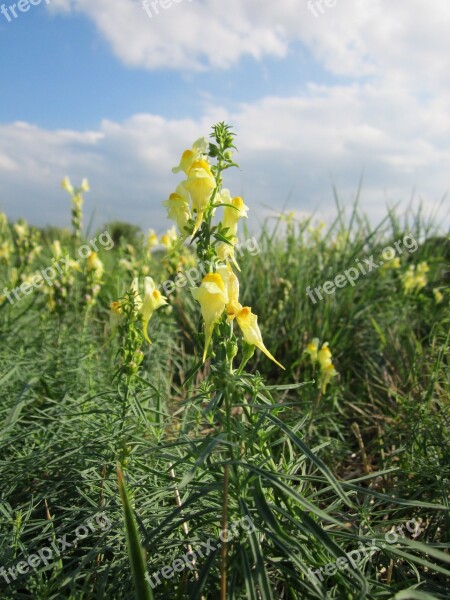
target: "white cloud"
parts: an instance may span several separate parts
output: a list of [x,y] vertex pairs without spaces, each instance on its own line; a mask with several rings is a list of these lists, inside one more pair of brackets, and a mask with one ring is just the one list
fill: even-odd
[[[258,59],[268,56],[285,56],[291,42],[302,42],[331,73],[358,78],[370,76],[388,83],[400,83],[417,90],[419,80],[421,90],[435,89],[450,82],[450,59],[448,29],[450,18],[450,4],[447,0],[395,2],[388,0],[336,0],[334,7],[326,8],[322,0],[309,0],[317,16],[308,8],[308,0],[284,0],[280,2],[262,2],[258,0],[179,0],[164,10],[159,3],[158,15],[151,9],[152,18],[147,17],[140,0],[122,0],[118,3],[107,0],[53,0],[48,9],[54,12],[76,11],[85,15],[94,22],[101,33],[109,42],[115,54],[128,65],[150,69],[172,68],[188,71],[211,67],[230,67],[246,55]],[[171,0],[164,0],[163,5],[169,5]],[[323,7],[323,15],[319,8],[319,2]]]
[[310,84],[305,91],[289,97],[267,96],[254,103],[221,108],[211,94],[203,94],[207,104],[202,119],[171,120],[160,115],[138,114],[121,123],[104,120],[94,132],[48,131],[22,122],[0,126],[0,202],[14,218],[27,213],[35,222],[68,221],[68,208],[58,182],[68,173],[75,181],[87,175],[93,189],[86,202],[87,211],[94,207],[102,221],[117,218],[155,227],[165,227],[161,202],[177,184],[169,169],[178,162],[180,152],[199,136],[208,133],[211,123],[224,119],[236,126],[242,170],[231,176],[230,187],[237,193],[244,194],[255,215],[267,214],[263,205],[280,207],[291,193],[289,209],[331,215],[333,200],[331,187],[334,182],[344,201],[349,203],[355,195],[360,176],[364,172],[362,203],[374,219],[384,216],[386,201],[407,203],[413,189],[431,208],[449,190],[450,128],[450,59],[448,29],[450,10],[449,0],[394,2],[387,0],[337,0],[334,7],[318,9],[319,0],[311,0],[317,17],[308,8],[308,0],[285,0],[276,3],[253,0],[181,0],[148,19],[139,0],[53,0],[48,9],[58,14],[80,13],[91,19],[125,65],[150,69],[179,69],[185,73],[196,70],[233,67],[244,55],[260,59],[269,56],[284,57],[298,41],[331,73],[344,78],[338,86]]
[[[311,85],[304,95],[289,98],[267,97],[253,104],[242,104],[233,112],[212,104],[201,119],[169,120],[157,115],[138,114],[122,123],[104,120],[95,132],[49,131],[21,123],[0,126],[0,203],[13,218],[27,213],[37,223],[49,221],[68,222],[68,207],[64,192],[58,188],[60,180],[67,174],[76,182],[87,175],[93,191],[86,198],[86,212],[95,209],[99,220],[124,219],[148,227],[164,228],[167,224],[160,204],[180,180],[169,171],[178,162],[180,153],[201,135],[208,135],[212,122],[224,119],[233,124],[238,135],[239,159],[242,170],[234,173],[227,182],[235,194],[243,194],[251,207],[253,220],[267,213],[263,206],[281,207],[291,192],[288,208],[331,215],[333,211],[332,183],[336,184],[343,203],[350,203],[355,195],[359,178],[365,172],[361,203],[373,219],[381,219],[385,213],[386,201],[408,203],[413,187],[430,209],[449,189],[448,165],[450,160],[448,96],[423,105],[402,89],[381,89],[371,83],[337,87]],[[39,207],[45,203],[44,216]]]

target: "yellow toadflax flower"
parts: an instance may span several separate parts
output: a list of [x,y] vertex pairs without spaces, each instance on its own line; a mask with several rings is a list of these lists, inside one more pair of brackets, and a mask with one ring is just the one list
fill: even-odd
[[317,338],[313,338],[312,342],[309,343],[306,348],[305,352],[309,354],[311,359],[312,363],[315,363],[318,359],[318,355],[319,339]]
[[147,241],[147,245],[149,249],[150,249],[157,245],[158,243],[158,238],[154,230],[152,229],[150,229],[148,233]]
[[221,265],[217,267],[217,273],[221,276],[227,291],[228,301],[226,307],[228,317],[228,321],[232,321],[235,317],[236,313],[242,309],[242,306],[239,302],[239,281],[228,262],[226,265]]
[[189,205],[190,196],[188,192],[182,184],[180,184],[174,193],[170,194],[169,199],[163,203],[163,206],[167,207],[167,214],[168,218],[175,221],[182,236],[187,236],[185,228],[191,216]]
[[[222,221],[222,226],[228,229],[227,236],[236,236],[237,234],[238,222],[240,218],[247,218],[248,208],[241,197],[234,197],[233,199],[229,198],[229,193],[228,190],[223,190],[221,194],[222,201],[232,206],[224,206],[224,213]],[[224,192],[228,192],[225,196],[224,198]]]
[[140,309],[143,319],[143,330],[144,336],[148,343],[152,343],[148,335],[147,330],[148,324],[155,310],[167,304],[167,300],[156,287],[152,277],[144,277],[144,298]]
[[88,272],[94,272],[96,279],[101,279],[104,272],[104,267],[103,263],[96,252],[91,252],[87,259],[87,268]]
[[318,353],[317,357],[320,364],[322,370],[324,370],[329,367],[332,363],[331,359],[332,355],[330,350],[329,347],[329,343],[327,342],[322,345],[322,346]]
[[284,370],[285,369],[274,357],[265,346],[263,341],[261,332],[257,322],[258,316],[252,313],[251,307],[243,307],[240,311],[236,313],[236,318],[245,340],[248,343],[255,346],[263,352],[267,357]]
[[200,303],[202,315],[205,325],[205,344],[203,356],[203,363],[206,359],[207,351],[210,344],[215,324],[218,322],[222,315],[228,302],[228,294],[223,279],[219,273],[210,273],[203,278],[199,287],[195,288],[191,288],[191,292],[195,300]]
[[166,248],[168,250],[173,247],[175,243],[177,240],[177,234],[175,228],[176,227],[171,227],[166,233],[162,235],[160,240],[162,245],[164,245]]
[[193,163],[189,171],[187,180],[184,181],[182,185],[190,194],[192,202],[192,208],[197,214],[197,218],[192,235],[195,235],[202,222],[203,214],[209,204],[213,192],[216,187],[216,181],[211,171],[210,166],[205,160],[198,160]]
[[207,154],[209,149],[209,144],[208,140],[204,136],[195,141],[193,145],[191,150],[184,151],[178,166],[173,168],[171,172],[176,173],[183,171],[188,175],[190,169],[195,161],[200,160],[203,156]]
[[336,377],[338,374],[333,364],[330,362],[331,363],[322,370],[321,391],[324,395],[326,393],[326,389],[332,377]]
[[433,291],[434,299],[436,303],[437,304],[439,304],[443,302],[444,296],[441,291],[437,288],[434,288]]
[[62,181],[61,186],[64,190],[66,190],[69,194],[73,195],[75,190],[74,189],[70,181],[69,177],[66,176]]
[[113,332],[122,320],[123,318],[122,302],[118,301],[114,301],[110,303],[110,328]]
[[59,260],[62,256],[62,249],[61,244],[59,240],[54,240],[51,245],[51,250],[53,255],[56,260]]
[[327,387],[330,382],[331,378],[336,377],[338,373],[332,362],[332,354],[329,348],[329,343],[325,342],[319,351],[319,338],[314,338],[307,346],[305,352],[310,355],[312,363],[319,362],[321,373],[321,383],[320,381],[322,395],[326,392]]
[[428,281],[427,280],[426,274],[429,270],[429,267],[426,261],[423,261],[416,266],[410,265],[407,271],[403,274],[402,279],[405,293],[417,292],[427,285]]

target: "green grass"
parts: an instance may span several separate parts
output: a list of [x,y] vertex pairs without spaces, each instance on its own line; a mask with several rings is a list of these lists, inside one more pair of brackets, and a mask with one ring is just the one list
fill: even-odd
[[[99,251],[105,266],[102,288],[95,305],[85,305],[86,275],[84,266],[74,277],[63,301],[49,311],[48,298],[40,290],[12,305],[5,299],[0,307],[1,458],[0,565],[7,569],[66,534],[70,542],[76,528],[104,512],[110,526],[93,525],[88,536],[51,563],[6,581],[0,574],[0,597],[7,600],[25,598],[115,599],[145,597],[132,514],[150,576],[207,539],[216,547],[223,524],[224,471],[228,473],[227,514],[228,524],[250,517],[256,530],[248,534],[242,527],[227,547],[225,568],[219,548],[153,589],[154,598],[217,598],[225,570],[228,598],[272,599],[448,598],[449,572],[450,425],[448,385],[450,241],[419,215],[403,223],[392,213],[376,228],[355,210],[348,222],[341,216],[321,233],[308,232],[309,223],[282,218],[265,226],[258,239],[260,254],[239,259],[242,304],[254,307],[267,347],[286,368],[283,372],[258,351],[248,363],[246,376],[231,376],[207,365],[199,369],[199,309],[185,286],[170,297],[170,309],[160,309],[150,321],[151,346],[143,346],[145,355],[135,385],[128,390],[116,376],[119,336],[109,330],[109,303],[123,295],[134,276],[149,273],[158,283],[173,276],[177,261],[157,251],[149,260],[135,232],[129,234],[133,249],[124,238],[110,251]],[[322,284],[372,254],[378,260],[382,249],[410,233],[420,242],[416,252],[402,254],[400,269],[376,270],[313,305],[305,290]],[[421,533],[415,538],[409,533],[370,556],[362,555],[357,569],[337,571],[316,587],[306,574],[375,539],[385,543],[385,533],[413,519],[420,523]],[[41,254],[28,265],[26,252],[14,246],[10,263],[0,258],[1,287],[50,264],[52,236],[46,233]],[[304,350],[314,336],[329,342],[338,375],[323,394],[318,393],[317,374]],[[419,292],[405,294],[401,277],[408,267],[428,262],[427,284]],[[133,565],[128,558],[126,529],[116,470],[120,463],[128,487],[126,510]],[[74,257],[77,245],[66,236],[64,246]],[[0,237],[0,245],[13,234],[7,226]],[[133,261],[134,274],[125,269],[123,258]],[[437,304],[432,289],[443,292],[443,301]],[[232,426],[232,438],[224,436],[224,424]],[[224,397],[234,399],[228,411]]]

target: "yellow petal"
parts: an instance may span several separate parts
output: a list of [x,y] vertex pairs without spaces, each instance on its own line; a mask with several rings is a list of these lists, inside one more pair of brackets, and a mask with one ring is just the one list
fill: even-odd
[[250,307],[245,307],[236,314],[237,321],[242,331],[244,339],[249,343],[260,349],[267,357],[284,370],[285,369],[266,348],[262,339],[262,335],[257,322],[258,317],[252,311]]

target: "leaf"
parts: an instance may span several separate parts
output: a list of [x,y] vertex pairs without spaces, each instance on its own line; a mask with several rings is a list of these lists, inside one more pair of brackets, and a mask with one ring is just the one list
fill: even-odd
[[136,524],[129,500],[128,494],[122,472],[119,466],[117,466],[117,472],[120,495],[123,507],[128,551],[136,592],[136,600],[153,600],[153,595],[149,585],[146,580],[146,567],[144,557],[144,551],[140,543]]

